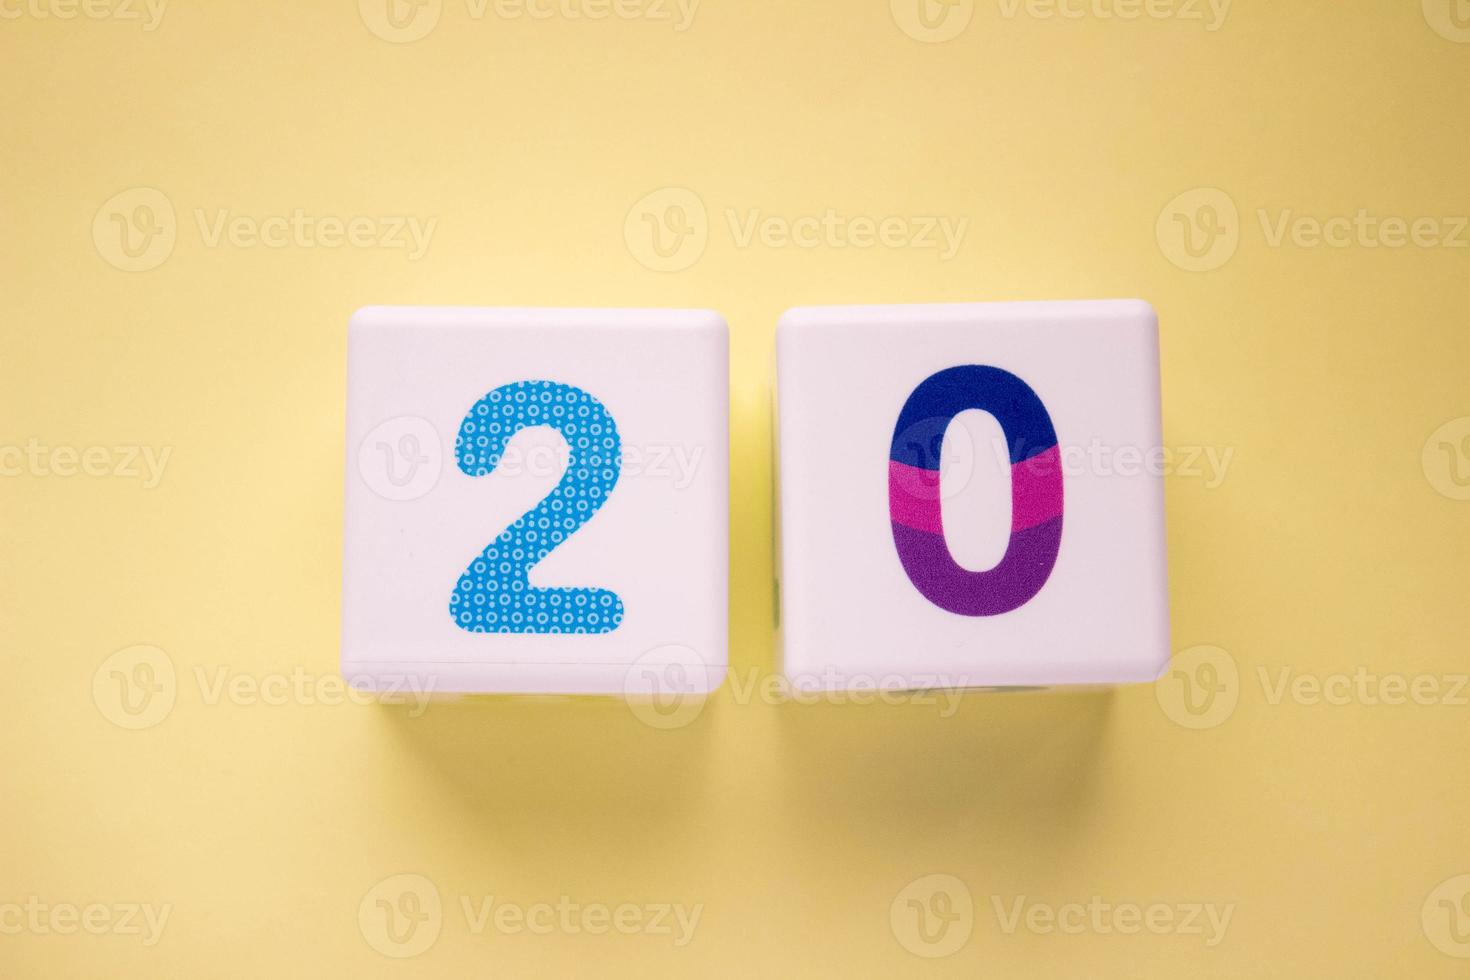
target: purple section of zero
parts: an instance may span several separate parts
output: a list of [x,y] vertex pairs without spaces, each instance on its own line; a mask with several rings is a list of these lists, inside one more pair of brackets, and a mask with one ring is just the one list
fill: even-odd
[[1037,593],[1050,575],[1058,554],[1062,527],[1062,516],[1012,534],[1005,556],[995,567],[982,571],[969,571],[955,562],[942,535],[910,528],[896,522],[892,526],[898,553],[908,575],[917,589],[934,604],[956,614],[974,616],[998,615],[1018,608]]

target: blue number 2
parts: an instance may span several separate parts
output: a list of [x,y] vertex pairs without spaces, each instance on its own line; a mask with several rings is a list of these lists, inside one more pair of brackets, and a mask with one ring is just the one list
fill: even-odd
[[623,602],[613,591],[595,588],[537,588],[529,583],[529,571],[600,510],[619,478],[621,442],[613,419],[597,399],[577,387],[548,381],[522,381],[499,387],[478,400],[462,420],[455,445],[459,468],[473,478],[487,475],[495,469],[512,437],[523,429],[545,425],[557,430],[571,448],[567,470],[550,494],[501,533],[461,575],[449,600],[449,613],[459,627],[470,632],[525,633],[606,633],[618,627],[624,615]]

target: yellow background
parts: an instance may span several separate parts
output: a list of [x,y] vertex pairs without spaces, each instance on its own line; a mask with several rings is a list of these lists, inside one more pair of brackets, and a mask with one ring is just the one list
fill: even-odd
[[[154,31],[129,20],[39,17],[55,0],[9,0],[1,25],[0,444],[172,447],[163,480],[25,472],[0,480],[0,602],[6,687],[0,903],[172,905],[161,942],[125,935],[0,934],[0,975],[7,977],[625,975],[1464,976],[1470,964],[1436,948],[1432,891],[1470,869],[1470,706],[1271,699],[1276,677],[1369,672],[1451,681],[1466,670],[1469,505],[1448,467],[1470,422],[1434,431],[1470,414],[1470,249],[1271,246],[1259,215],[1447,217],[1469,213],[1470,44],[1411,0],[1238,2],[1217,30],[1181,17],[1045,17],[990,0],[947,12],[970,23],[942,44],[904,32],[886,2],[703,2],[687,31],[668,20],[474,17],[464,0],[445,0],[435,29],[413,44],[384,41],[352,2],[214,1],[170,6]],[[691,725],[660,732],[615,701],[489,701],[427,710],[206,697],[198,677],[332,676],[338,653],[346,317],[363,303],[713,307],[730,321],[732,353],[732,668],[741,679],[773,669],[769,369],[775,320],[791,304],[1144,296],[1160,311],[1166,441],[1235,452],[1223,483],[1172,474],[1167,486],[1174,648],[1220,647],[1234,711],[1191,730],[1174,678],[1105,695],[968,696],[952,718],[932,706],[741,704],[728,687]],[[512,903],[703,903],[695,941],[680,949],[666,936],[472,933],[458,900],[487,895]],[[439,222],[425,257],[389,249],[209,246],[195,213],[264,217],[300,209],[313,216],[410,215]],[[728,214],[823,215],[958,216],[970,225],[953,259],[922,248],[738,245]],[[1226,937],[1004,932],[992,904],[1026,901],[1234,905]],[[359,904],[381,880],[405,872],[431,879],[445,904],[438,941],[412,959],[381,956],[358,925]],[[962,880],[974,903],[973,934],[952,957],[920,958],[890,925],[890,905],[913,880],[938,872]],[[692,190],[706,210],[707,249],[680,272],[650,270],[623,226],[635,201],[668,186]],[[93,220],[115,194],[137,187],[159,190],[174,208],[175,248],[156,268],[126,273]],[[127,731],[93,681],[108,656],[141,643],[161,649],[173,671],[173,708],[152,727]],[[1238,210],[1238,249],[1209,272],[1181,269],[1166,205],[1195,188],[1219,188]]]

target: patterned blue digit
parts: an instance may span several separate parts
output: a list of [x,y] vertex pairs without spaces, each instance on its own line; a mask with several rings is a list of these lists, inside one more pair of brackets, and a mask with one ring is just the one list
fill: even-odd
[[559,483],[546,498],[503,531],[461,575],[449,599],[449,613],[459,627],[471,632],[524,633],[606,633],[618,627],[624,615],[623,601],[613,591],[595,588],[538,588],[530,585],[529,571],[600,510],[619,478],[621,442],[613,419],[597,399],[577,387],[548,381],[522,381],[496,388],[474,404],[461,423],[455,446],[459,468],[471,477],[485,476],[495,469],[512,437],[522,429],[545,425],[560,431],[570,449],[568,466]]

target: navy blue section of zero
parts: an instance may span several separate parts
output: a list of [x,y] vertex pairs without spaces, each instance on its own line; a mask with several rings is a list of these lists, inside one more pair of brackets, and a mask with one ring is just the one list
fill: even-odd
[[953,417],[966,410],[976,409],[988,412],[998,421],[1007,439],[1012,466],[1043,452],[1057,444],[1057,437],[1049,414],[1038,396],[1024,381],[1009,372],[992,366],[962,365],[940,371],[927,378],[913,393],[902,408],[894,433],[890,454],[891,460],[910,466],[935,470],[939,468],[939,442]]

